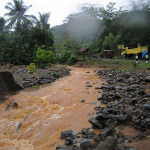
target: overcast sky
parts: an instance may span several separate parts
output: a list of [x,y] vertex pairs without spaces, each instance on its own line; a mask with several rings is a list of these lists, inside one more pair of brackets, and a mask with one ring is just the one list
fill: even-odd
[[[27,14],[31,14],[36,16],[37,18],[38,16],[38,12],[42,13],[51,12],[51,14],[49,22],[51,26],[59,25],[63,23],[62,21],[70,14],[76,12],[77,12],[77,6],[84,3],[97,4],[101,4],[99,5],[106,6],[110,1],[110,0],[24,0],[25,5],[27,6],[32,5],[32,6],[27,13]],[[4,7],[8,2],[12,2],[12,0],[0,0],[0,17],[3,17],[6,12],[8,12]],[[126,6],[129,5],[130,0],[111,0],[111,1],[116,3],[116,7],[122,6]],[[138,1],[143,1],[141,0],[135,0]]]

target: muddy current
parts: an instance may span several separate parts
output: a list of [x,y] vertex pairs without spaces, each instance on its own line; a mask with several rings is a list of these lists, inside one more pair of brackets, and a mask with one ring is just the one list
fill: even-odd
[[[94,113],[95,103],[98,103],[97,98],[101,96],[100,91],[94,87],[99,87],[102,83],[98,76],[95,75],[94,69],[84,68],[71,68],[71,75],[60,79],[53,83],[45,86],[40,87],[38,90],[24,90],[17,94],[9,97],[9,100],[4,103],[0,105],[0,150],[35,150],[55,150],[55,148],[63,142],[60,138],[61,132],[67,130],[71,129],[78,133],[83,127],[91,127],[91,125],[88,121],[92,112]],[[12,100],[18,103],[18,108],[16,109],[5,110],[8,104]],[[86,86],[90,84],[90,87]]]

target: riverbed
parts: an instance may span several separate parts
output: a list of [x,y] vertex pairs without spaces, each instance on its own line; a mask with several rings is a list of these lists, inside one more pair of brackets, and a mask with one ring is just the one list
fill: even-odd
[[[15,95],[10,96],[9,100],[4,103],[0,105],[0,133],[1,131],[0,140],[0,149],[7,150],[13,149],[28,150],[36,149],[37,150],[47,150],[45,149],[53,150],[59,145],[64,142],[60,138],[61,132],[67,130],[72,129],[76,132],[80,132],[81,128],[88,127],[92,127],[88,120],[95,113],[94,108],[98,103],[97,98],[101,96],[101,90],[94,88],[96,87],[100,87],[103,81],[102,82],[95,73],[95,69],[91,68],[71,68],[70,76],[67,76],[57,80],[56,82],[43,86],[36,90],[26,90],[26,89]],[[11,108],[10,110],[4,111],[11,100],[14,100],[18,105],[18,109]]]

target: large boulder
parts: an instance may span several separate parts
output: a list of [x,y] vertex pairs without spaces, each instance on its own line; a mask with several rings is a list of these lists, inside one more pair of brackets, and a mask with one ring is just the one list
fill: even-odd
[[14,94],[17,90],[21,90],[22,89],[15,81],[13,76],[10,72],[6,71],[7,72],[0,72],[0,102],[4,102],[6,99],[6,97],[5,96],[9,94]]

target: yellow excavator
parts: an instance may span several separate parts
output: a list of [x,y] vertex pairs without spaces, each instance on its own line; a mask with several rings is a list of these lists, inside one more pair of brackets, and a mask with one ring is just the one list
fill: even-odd
[[139,47],[130,49],[127,47],[123,49],[122,50],[121,54],[124,58],[129,57],[129,58],[133,56],[138,55],[140,57],[142,57],[142,53],[144,48],[148,53],[148,46],[137,46]]

